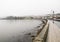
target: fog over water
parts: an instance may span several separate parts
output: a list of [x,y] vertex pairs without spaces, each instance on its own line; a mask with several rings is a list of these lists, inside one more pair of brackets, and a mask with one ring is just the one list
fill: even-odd
[[45,15],[50,13],[51,15],[51,10],[54,10],[56,14],[57,13],[60,13],[60,0],[0,0],[0,17],[11,16],[25,16],[36,15],[34,16],[39,15]]

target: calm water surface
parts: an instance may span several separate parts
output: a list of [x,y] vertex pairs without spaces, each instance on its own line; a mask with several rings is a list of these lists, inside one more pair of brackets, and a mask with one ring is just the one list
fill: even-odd
[[[40,23],[41,25],[41,21],[39,20],[0,20],[0,42],[24,42],[23,40],[19,40],[22,39],[23,35],[26,33],[27,33],[33,29],[35,29],[35,27],[37,27]],[[28,42],[28,41],[23,38],[25,41],[26,42]],[[20,39],[18,40],[19,37]],[[20,35],[21,35],[21,36],[20,37]],[[26,37],[26,36],[25,35],[25,37]],[[28,38],[28,40],[29,40],[29,39]],[[31,42],[31,41],[30,40],[30,42]]]
[[55,21],[56,25],[60,28],[60,21]]

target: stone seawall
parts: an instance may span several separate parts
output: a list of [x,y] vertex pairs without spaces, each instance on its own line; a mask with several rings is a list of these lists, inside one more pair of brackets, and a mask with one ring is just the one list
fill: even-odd
[[33,38],[32,42],[46,42],[46,40],[48,32],[49,25],[47,20],[43,20],[44,25],[43,26],[37,33],[36,37]]

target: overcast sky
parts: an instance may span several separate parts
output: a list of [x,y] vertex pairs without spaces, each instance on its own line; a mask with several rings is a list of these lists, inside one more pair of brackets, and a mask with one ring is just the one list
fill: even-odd
[[34,15],[44,15],[52,12],[50,11],[53,10],[56,12],[54,13],[59,13],[60,11],[60,0],[0,0],[0,17],[11,16],[21,16]]

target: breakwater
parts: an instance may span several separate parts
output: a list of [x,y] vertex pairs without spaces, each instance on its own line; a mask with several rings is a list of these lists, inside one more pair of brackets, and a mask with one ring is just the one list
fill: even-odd
[[37,35],[33,38],[32,42],[46,42],[46,40],[48,32],[49,25],[47,20],[43,20],[44,25],[43,26],[37,33]]

